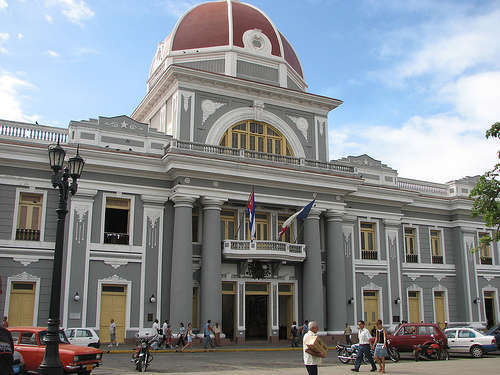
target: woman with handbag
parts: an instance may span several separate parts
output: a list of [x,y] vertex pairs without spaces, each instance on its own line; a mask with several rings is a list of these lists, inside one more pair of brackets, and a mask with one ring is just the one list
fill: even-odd
[[378,372],[385,373],[385,358],[387,355],[387,347],[386,345],[387,341],[387,337],[386,330],[383,328],[381,319],[376,322],[376,335],[374,344],[374,356],[376,361],[380,367]]

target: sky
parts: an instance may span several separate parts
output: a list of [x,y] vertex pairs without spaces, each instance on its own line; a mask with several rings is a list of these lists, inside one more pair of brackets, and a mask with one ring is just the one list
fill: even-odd
[[[337,159],[350,155],[367,154],[397,170],[402,177],[441,182],[484,173],[497,161],[498,141],[484,138],[485,131],[500,118],[500,1],[420,0],[246,0],[265,12],[293,45],[302,63],[309,92],[341,99],[345,102],[329,114],[330,159]],[[157,44],[169,34],[180,16],[199,1],[183,0],[0,0],[0,118],[66,127],[69,121],[131,113],[145,95],[146,81]]]

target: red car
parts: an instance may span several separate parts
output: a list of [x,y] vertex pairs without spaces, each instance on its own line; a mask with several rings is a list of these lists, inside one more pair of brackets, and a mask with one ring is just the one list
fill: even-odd
[[[8,329],[11,333],[13,338],[15,350],[21,354],[25,364],[24,371],[36,371],[39,367],[43,359],[45,351],[44,339],[48,329],[44,327],[9,327]],[[90,374],[93,369],[101,364],[103,351],[94,348],[71,345],[68,340],[64,332],[61,329],[60,334],[59,357],[66,373]]]
[[430,323],[409,323],[401,325],[396,331],[395,334],[388,337],[391,346],[397,348],[399,352],[408,352],[413,351],[415,345],[422,344],[432,340],[432,334],[436,340],[440,340],[445,345],[447,345],[447,338],[441,330],[438,325]]

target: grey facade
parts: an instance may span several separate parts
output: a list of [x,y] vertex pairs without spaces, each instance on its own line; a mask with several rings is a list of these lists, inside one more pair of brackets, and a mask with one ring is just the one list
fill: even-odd
[[[240,342],[253,335],[276,340],[289,330],[290,321],[317,320],[324,334],[340,335],[346,322],[352,325],[359,319],[382,318],[386,326],[410,319],[453,324],[486,325],[491,309],[494,321],[499,321],[500,257],[496,243],[486,253],[470,252],[478,243],[478,234],[489,231],[482,222],[470,218],[471,200],[467,197],[476,180],[467,178],[443,184],[401,178],[397,171],[366,155],[329,161],[327,114],[343,102],[305,92],[305,86],[288,62],[235,46],[232,50],[199,52],[188,63],[172,52],[161,65],[153,65],[146,95],[131,117],[123,116],[74,121],[65,129],[0,120],[0,266],[3,294],[0,299],[0,309],[6,316],[12,310],[10,293],[15,282],[35,283],[33,325],[46,324],[56,217],[56,195],[50,184],[46,147],[59,137],[70,155],[78,143],[86,164],[77,195],[72,198],[68,215],[63,293],[62,324],[66,327],[88,326],[104,330],[104,295],[113,296],[112,285],[123,286],[123,338],[132,338],[140,328],[151,326],[153,319],[169,319],[173,326],[190,321],[198,329],[207,319],[223,323],[223,333]],[[229,128],[243,121],[254,121],[272,126],[288,142],[292,155],[281,155],[219,145]],[[42,196],[38,240],[26,239],[19,230],[21,193]],[[265,235],[253,242],[248,238],[246,204],[252,188]],[[311,201],[314,195],[317,203],[307,219],[293,224],[288,242],[279,240],[280,222]],[[126,212],[126,224],[119,234],[106,227],[117,211]],[[265,271],[258,280],[252,271],[257,265]],[[265,328],[254,325],[265,316]],[[442,315],[437,311],[444,300]],[[414,241],[410,252],[407,241]]]

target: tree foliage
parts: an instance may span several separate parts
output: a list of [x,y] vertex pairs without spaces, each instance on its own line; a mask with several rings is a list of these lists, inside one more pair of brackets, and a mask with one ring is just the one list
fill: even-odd
[[[500,181],[499,177],[500,173],[500,163],[497,162],[491,170],[486,172],[482,175],[474,188],[470,193],[470,197],[474,199],[471,217],[480,217],[493,231],[492,236],[487,235],[480,238],[480,244],[484,246],[489,246],[492,241],[500,241]],[[496,122],[486,132],[486,138],[500,138],[500,122]],[[497,154],[497,158],[500,159],[500,150]]]

